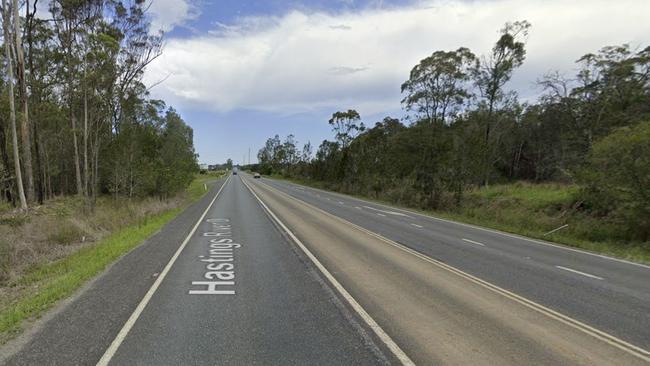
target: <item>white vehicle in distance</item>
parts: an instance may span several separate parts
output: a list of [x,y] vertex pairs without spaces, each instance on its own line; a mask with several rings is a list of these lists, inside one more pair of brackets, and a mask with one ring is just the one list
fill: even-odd
[[255,179],[259,179],[261,177],[259,173],[253,173],[254,180]]

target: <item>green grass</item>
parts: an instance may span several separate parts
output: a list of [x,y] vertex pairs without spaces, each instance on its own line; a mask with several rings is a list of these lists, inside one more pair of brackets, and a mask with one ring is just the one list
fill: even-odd
[[[650,242],[630,242],[621,238],[621,228],[604,217],[594,217],[576,208],[576,197],[580,187],[572,185],[554,184],[534,184],[521,182],[512,184],[496,185],[486,188],[477,188],[466,193],[461,209],[449,210],[426,210],[364,195],[351,195],[359,198],[406,209],[432,216],[502,231],[582,249],[623,259],[650,264]],[[326,190],[331,187],[323,183],[275,176],[271,178],[286,180]],[[549,235],[544,234],[565,224],[570,226]]]
[[118,230],[90,246],[83,248],[64,258],[54,262],[42,264],[31,269],[11,285],[24,293],[13,302],[4,306],[0,310],[0,344],[4,343],[19,333],[25,321],[39,317],[59,301],[70,296],[88,281],[103,271],[111,264],[159,230],[167,223],[179,214],[190,203],[196,201],[207,192],[204,186],[210,181],[222,177],[220,174],[199,175],[186,190],[187,198],[186,205],[147,217],[136,224]]

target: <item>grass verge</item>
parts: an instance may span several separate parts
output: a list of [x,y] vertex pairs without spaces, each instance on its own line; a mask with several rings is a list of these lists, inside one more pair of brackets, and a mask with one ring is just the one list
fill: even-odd
[[215,175],[201,175],[186,190],[186,199],[183,205],[147,217],[136,224],[117,230],[90,246],[84,247],[73,253],[57,261],[41,264],[32,268],[11,284],[15,289],[22,292],[14,301],[0,308],[0,345],[19,334],[26,320],[37,318],[61,300],[67,298],[88,281],[103,271],[106,267],[137,246],[160,229],[180,213],[190,204],[197,201],[207,192],[207,182],[220,177]]
[[[616,237],[619,228],[605,218],[593,217],[572,208],[577,187],[552,184],[529,184],[515,183],[475,189],[467,192],[462,208],[453,210],[425,210],[401,204],[397,202],[356,194],[348,194],[360,199],[401,208],[431,216],[492,229],[560,244],[614,257],[646,264],[650,264],[650,243],[624,241]],[[335,192],[330,186],[321,182],[314,182],[274,175],[273,178]],[[566,224],[570,226],[551,234],[545,235],[550,231]]]

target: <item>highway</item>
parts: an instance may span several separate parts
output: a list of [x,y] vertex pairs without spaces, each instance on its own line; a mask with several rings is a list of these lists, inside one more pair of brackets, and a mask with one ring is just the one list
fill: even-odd
[[644,266],[490,230],[464,225],[309,187],[241,174],[214,183],[209,194],[132,252],[127,255],[17,341],[4,348],[0,363],[11,365],[54,364],[107,365],[300,365],[465,364],[488,365],[650,365],[650,267]]

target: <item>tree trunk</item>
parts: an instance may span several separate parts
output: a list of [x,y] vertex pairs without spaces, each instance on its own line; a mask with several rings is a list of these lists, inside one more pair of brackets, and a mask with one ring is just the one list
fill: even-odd
[[71,121],[73,138],[74,160],[76,181],[77,193],[79,196],[84,194],[83,190],[81,174],[80,169],[80,160],[79,156],[77,135],[76,128],[76,118],[73,111],[71,109]]
[[20,161],[20,156],[18,148],[18,142],[16,124],[16,119],[13,84],[14,81],[12,61],[10,47],[10,42],[7,41],[11,39],[9,32],[9,25],[10,17],[7,11],[8,7],[7,1],[3,0],[3,30],[5,41],[5,51],[7,74],[8,82],[7,80],[10,111],[10,120],[12,136],[13,152],[16,181],[17,189],[20,201],[21,209],[27,209],[27,204],[22,179],[22,175]]
[[87,92],[84,80],[84,129],[83,133],[84,165],[84,194],[88,197],[88,182],[89,178],[88,163],[88,113]]
[[32,163],[31,140],[30,133],[28,100],[25,73],[25,67],[22,40],[22,33],[20,27],[19,5],[18,0],[13,0],[14,29],[16,57],[17,79],[19,85],[20,95],[20,100],[22,109],[21,132],[22,151],[26,182],[26,198],[31,203],[34,199],[34,183]]

